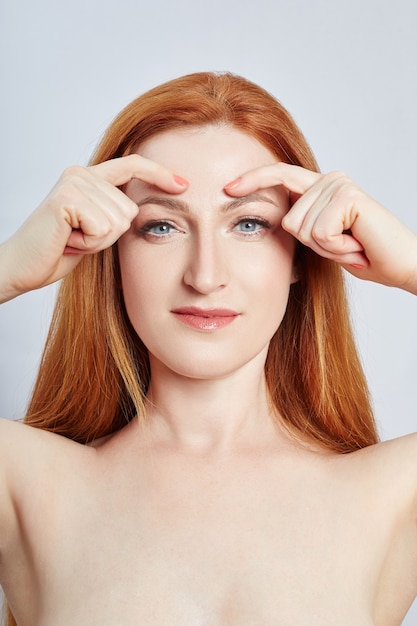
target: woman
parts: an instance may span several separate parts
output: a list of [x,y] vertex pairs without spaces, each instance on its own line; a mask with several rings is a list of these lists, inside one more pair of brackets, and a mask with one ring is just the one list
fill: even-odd
[[30,426],[0,421],[0,579],[10,605],[8,624],[50,626],[105,624],[185,625],[321,624],[393,626],[400,623],[416,594],[417,436],[379,444],[366,385],[352,337],[343,286],[342,267],[359,277],[417,292],[417,237],[340,173],[321,175],[305,140],[286,111],[262,89],[236,76],[202,73],[188,76],[155,88],[128,106],[110,126],[89,168],[70,168],[17,234],[0,248],[2,301],[58,280],[63,280],[41,367],[25,421]]

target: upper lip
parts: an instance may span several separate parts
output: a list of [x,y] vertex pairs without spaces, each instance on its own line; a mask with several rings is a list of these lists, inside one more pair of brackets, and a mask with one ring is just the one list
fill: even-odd
[[172,310],[172,313],[187,315],[193,315],[201,317],[205,317],[209,318],[214,317],[231,317],[239,315],[236,311],[224,308],[215,308],[203,309],[198,307],[192,306],[186,306],[178,308]]

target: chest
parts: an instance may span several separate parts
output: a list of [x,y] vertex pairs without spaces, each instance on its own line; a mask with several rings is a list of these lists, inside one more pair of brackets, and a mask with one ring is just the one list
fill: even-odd
[[124,485],[115,480],[92,490],[77,491],[77,499],[71,504],[71,497],[61,503],[61,511],[49,528],[47,550],[43,553],[48,562],[49,584],[56,587],[55,597],[61,597],[64,588],[68,606],[82,607],[77,623],[82,624],[100,615],[102,624],[124,623],[216,625],[275,624],[279,615],[281,624],[310,623],[313,615],[315,624],[344,623],[348,616],[352,621],[352,605],[358,613],[355,623],[362,624],[370,613],[369,600],[377,571],[376,562],[381,554],[382,534],[377,537],[362,507],[352,507],[346,493],[342,496],[319,480],[307,481],[295,476],[284,478],[273,473],[269,477],[253,471],[218,475],[195,471],[192,480],[177,472],[170,477],[153,475],[140,483]]

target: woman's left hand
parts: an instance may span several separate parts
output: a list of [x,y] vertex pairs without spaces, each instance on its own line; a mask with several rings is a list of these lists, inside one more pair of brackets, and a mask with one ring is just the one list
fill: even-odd
[[282,220],[282,227],[301,242],[322,256],[334,260],[355,276],[387,285],[405,289],[417,295],[417,236],[404,225],[392,214],[360,189],[344,173],[336,172],[325,175],[307,170],[301,167],[280,162],[249,171],[224,187],[226,194],[236,197],[241,197],[262,189],[281,185],[288,190],[291,208]]

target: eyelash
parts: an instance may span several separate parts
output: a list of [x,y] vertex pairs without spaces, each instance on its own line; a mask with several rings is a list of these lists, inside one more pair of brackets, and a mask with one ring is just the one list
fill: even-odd
[[234,228],[240,224],[255,224],[262,227],[262,228],[256,230],[251,232],[240,231],[240,233],[247,237],[255,236],[260,234],[263,229],[271,229],[271,224],[267,220],[257,217],[250,216],[246,216],[238,219],[235,223],[233,227]]
[[149,235],[156,238],[160,238],[165,237],[170,235],[172,233],[163,233],[157,234],[151,232],[151,229],[158,227],[165,226],[172,228],[178,231],[178,230],[174,225],[167,221],[163,220],[150,221],[140,228],[140,232],[146,235]]
[[[258,237],[263,229],[271,229],[271,224],[266,220],[258,217],[246,216],[238,219],[233,225],[233,230],[240,224],[254,224],[261,227],[252,232],[239,231],[245,237]],[[166,227],[171,228],[178,232],[179,232],[178,228],[176,227],[168,221],[164,220],[158,220],[154,221],[150,221],[140,228],[140,233],[147,235],[153,238],[158,239],[169,237],[172,233],[161,233],[157,234],[150,231],[153,229],[159,227]]]

